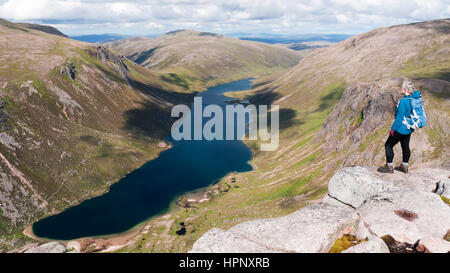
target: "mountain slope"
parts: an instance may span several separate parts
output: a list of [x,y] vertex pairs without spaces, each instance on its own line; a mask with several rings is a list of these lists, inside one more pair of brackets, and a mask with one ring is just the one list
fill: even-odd
[[262,43],[246,41],[215,34],[185,30],[171,32],[158,38],[132,38],[106,43],[106,46],[119,52],[130,59],[148,68],[166,72],[162,77],[163,80],[195,91],[200,91],[208,86],[243,78],[269,73],[296,65],[301,55],[295,51]]
[[[448,114],[445,106],[448,105],[450,54],[449,38],[450,20],[446,19],[377,29],[354,37],[325,49],[320,49],[305,58],[294,68],[272,83],[261,88],[254,99],[279,104],[281,108],[294,110],[296,114],[290,119],[290,123],[298,122],[327,109],[331,110],[334,102],[341,98],[326,122],[314,138],[314,144],[323,144],[334,152],[354,154],[350,163],[381,163],[383,156],[383,149],[379,149],[379,143],[384,143],[385,132],[393,117],[394,101],[400,96],[399,91],[403,76],[412,78],[423,94],[426,101],[430,121],[426,129],[417,131],[415,139],[432,138],[430,134],[439,139],[444,139],[444,133],[448,131],[448,121],[439,118]],[[299,141],[286,134],[295,130],[302,134],[301,126],[294,126],[283,133],[287,140]],[[418,153],[415,158],[416,162],[431,161],[434,159]],[[361,144],[360,150],[356,151],[352,148]],[[370,140],[362,145],[360,141],[367,140],[370,135]],[[439,157],[444,165],[443,154]],[[367,156],[368,151],[375,153]],[[426,147],[434,150],[430,145]],[[438,130],[438,125],[443,130]]]
[[126,38],[128,37],[124,35],[114,34],[109,34],[105,33],[107,34],[92,34],[76,36],[69,37],[75,40],[93,43],[104,43],[119,40]]
[[25,240],[21,234],[24,226],[41,217],[56,212],[107,190],[109,185],[155,156],[163,149],[159,143],[168,133],[170,125],[170,108],[173,104],[190,101],[192,96],[181,93],[183,89],[160,80],[160,75],[135,64],[105,48],[33,30],[2,20],[0,26],[0,249],[17,240]]
[[23,27],[40,31],[50,34],[51,34],[63,37],[69,37],[57,29],[51,26],[41,25],[37,24],[25,23],[17,23],[15,24]]
[[[448,169],[449,147],[449,105],[450,84],[447,79],[450,68],[450,20],[446,19],[376,29],[325,48],[317,49],[300,61],[298,65],[279,76],[262,78],[255,81],[255,88],[249,92],[230,94],[236,97],[244,97],[254,103],[280,105],[280,146],[276,152],[259,152],[259,142],[247,142],[255,153],[252,162],[254,170],[250,172],[230,174],[215,185],[205,191],[209,201],[195,204],[195,209],[183,209],[149,222],[146,227],[159,227],[166,223],[172,223],[169,229],[156,235],[141,233],[139,242],[129,244],[124,250],[131,251],[190,251],[194,241],[213,227],[228,229],[242,222],[253,219],[268,218],[289,214],[308,204],[314,203],[326,194],[328,181],[339,168],[354,165],[380,165],[384,163],[384,146],[394,114],[394,99],[398,98],[403,76],[410,77],[423,93],[429,121],[427,127],[414,133],[411,140],[412,154],[411,169],[428,167]],[[186,230],[186,235],[177,236],[175,232],[180,226],[181,222]],[[400,157],[400,147],[396,147],[396,164]]]

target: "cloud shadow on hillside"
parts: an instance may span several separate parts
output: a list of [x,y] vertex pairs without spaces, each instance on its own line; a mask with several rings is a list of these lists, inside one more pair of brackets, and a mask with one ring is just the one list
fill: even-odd
[[[274,104],[278,99],[282,98],[282,95],[274,91],[277,88],[275,87],[268,89],[264,89],[252,96],[245,97],[251,102],[256,105],[267,105],[270,110],[270,105]],[[291,127],[300,125],[305,123],[305,122],[296,118],[296,110],[289,108],[280,108],[279,113],[279,125],[280,131]],[[268,115],[268,125],[270,125],[270,117],[272,116]]]
[[126,111],[124,114],[126,122],[122,128],[130,132],[136,137],[141,138],[148,137],[161,139],[166,137],[170,130],[173,120],[170,115],[170,107],[164,103],[168,102],[174,105],[182,103],[187,104],[191,102],[194,94],[180,93],[172,91],[168,91],[153,87],[145,83],[128,78],[128,82],[133,88],[146,96],[148,100],[141,102],[137,102],[139,107]]

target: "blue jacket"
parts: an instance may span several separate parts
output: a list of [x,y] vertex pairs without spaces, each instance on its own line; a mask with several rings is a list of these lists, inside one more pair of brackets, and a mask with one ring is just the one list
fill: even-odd
[[409,118],[412,112],[411,103],[410,99],[416,99],[421,97],[421,93],[419,91],[415,91],[411,96],[403,96],[403,97],[399,102],[395,112],[395,120],[391,128],[392,130],[404,135],[408,135],[415,131],[412,129],[408,129],[405,124],[402,123],[405,117]]

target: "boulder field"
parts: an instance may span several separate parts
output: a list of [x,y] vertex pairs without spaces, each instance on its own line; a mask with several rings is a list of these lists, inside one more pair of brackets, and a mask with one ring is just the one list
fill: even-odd
[[272,252],[320,253],[329,251],[338,239],[346,235],[354,235],[359,243],[342,251],[348,253],[426,252],[450,252],[450,203],[450,171],[442,169],[416,169],[407,174],[397,172],[393,174],[378,174],[375,167],[365,167],[355,166],[341,169],[329,180],[328,192],[321,203],[309,205],[291,214],[279,218],[262,219],[241,223],[227,230],[213,228],[195,242],[190,252],[194,253],[235,252],[250,252],[255,253]]

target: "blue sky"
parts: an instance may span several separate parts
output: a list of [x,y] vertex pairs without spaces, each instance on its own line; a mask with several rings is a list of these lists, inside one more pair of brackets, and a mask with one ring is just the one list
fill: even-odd
[[219,0],[215,1],[199,0],[137,0],[132,1],[116,0],[0,0],[0,17],[16,22],[28,22],[49,24],[70,35],[97,33],[116,33],[134,35],[144,35],[162,33],[178,29],[191,29],[225,34],[241,32],[260,33],[300,34],[305,33],[343,33],[354,34],[364,32],[377,27],[450,17],[450,0],[370,0],[366,1],[348,0]]

